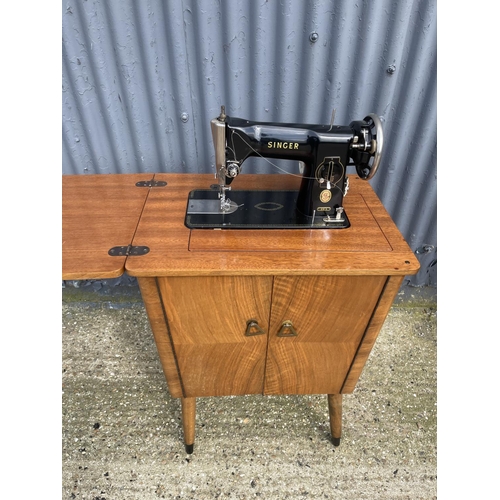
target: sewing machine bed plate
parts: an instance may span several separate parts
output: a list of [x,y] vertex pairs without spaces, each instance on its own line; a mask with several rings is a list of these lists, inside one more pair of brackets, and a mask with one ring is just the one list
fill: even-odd
[[[229,199],[239,207],[232,213],[214,213],[217,209],[219,201],[217,190],[205,189],[207,190],[194,190],[189,193],[185,222],[186,227],[193,229],[288,229],[307,228],[312,229],[341,229],[350,227],[349,219],[344,211],[340,220],[332,222],[324,222],[324,214],[316,214],[314,218],[305,216],[296,210],[298,191],[294,190],[241,190],[229,191]],[[200,213],[205,208],[205,213]]]

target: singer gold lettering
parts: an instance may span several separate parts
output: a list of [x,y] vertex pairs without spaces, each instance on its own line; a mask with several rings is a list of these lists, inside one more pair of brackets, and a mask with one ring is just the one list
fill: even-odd
[[267,147],[270,149],[282,149],[297,150],[299,147],[299,143],[295,142],[289,142],[273,141],[269,141]]

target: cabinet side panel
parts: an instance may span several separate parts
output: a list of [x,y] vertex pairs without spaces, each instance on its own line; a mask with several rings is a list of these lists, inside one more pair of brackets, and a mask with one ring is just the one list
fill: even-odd
[[[361,340],[386,280],[385,276],[276,276],[274,282],[272,311],[271,315],[265,385],[265,394],[334,394],[340,392]],[[296,336],[280,336],[279,333],[290,334],[290,330],[282,326],[292,323]]]
[[[235,276],[191,277],[166,277],[158,279],[182,379],[186,397],[237,395],[262,393],[263,386],[272,283],[272,276]],[[246,336],[247,324],[252,319],[261,329],[251,328],[252,336]]]
[[156,278],[138,278],[138,282],[155,340],[159,356],[167,382],[169,391],[172,397],[183,397],[182,385],[179,374],[178,368],[169,333],[168,326],[158,289]]
[[381,294],[376,307],[370,320],[344,384],[341,393],[352,393],[356,385],[367,360],[385,320],[389,312],[395,297],[398,292],[404,277],[400,276],[390,276],[387,280],[386,284]]

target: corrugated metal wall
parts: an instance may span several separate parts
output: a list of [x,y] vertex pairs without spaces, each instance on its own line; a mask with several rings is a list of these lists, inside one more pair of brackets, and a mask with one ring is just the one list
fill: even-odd
[[[436,0],[263,0],[259,1],[241,0],[67,0],[62,2],[63,38],[63,174],[159,172],[214,172],[214,153],[209,123],[224,104],[229,115],[255,120],[329,124],[333,108],[336,112],[335,123],[344,125],[373,111],[383,120],[385,137],[384,156],[376,176],[370,181],[413,250],[417,252],[423,270],[409,280],[413,285],[436,284],[436,153],[437,145],[436,118]],[[245,163],[245,171],[267,172],[268,166],[255,159],[252,165]]]

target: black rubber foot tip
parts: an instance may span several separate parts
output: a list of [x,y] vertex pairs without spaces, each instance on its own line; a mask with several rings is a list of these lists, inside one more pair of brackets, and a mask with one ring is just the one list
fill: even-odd
[[340,443],[341,438],[334,438],[333,436],[332,441],[333,445],[336,447],[337,447],[341,444]]
[[191,445],[186,444],[185,447],[186,453],[188,454],[192,454],[194,449],[194,444],[189,444]]

